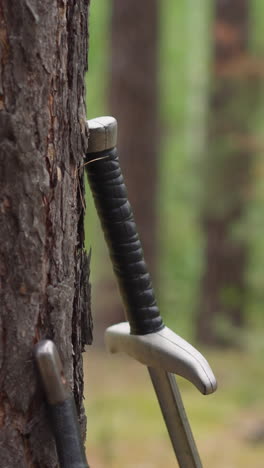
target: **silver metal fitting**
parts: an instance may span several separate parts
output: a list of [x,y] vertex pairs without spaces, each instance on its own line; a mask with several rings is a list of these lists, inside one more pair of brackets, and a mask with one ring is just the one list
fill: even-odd
[[105,335],[106,347],[111,353],[124,352],[149,367],[159,368],[166,372],[182,376],[194,384],[199,389],[202,394],[209,394],[214,392],[217,387],[216,379],[206,359],[191,345],[178,335],[165,326],[161,331],[144,335],[134,335],[130,333],[130,327],[127,321],[107,328]]
[[44,387],[48,402],[52,405],[65,401],[70,395],[68,387],[66,380],[64,376],[63,367],[56,347],[52,340],[43,340],[38,343],[35,347],[35,357],[37,365],[40,375],[43,386]]
[[88,126],[89,130],[88,149],[88,153],[96,153],[111,149],[115,147],[117,143],[117,122],[115,118],[110,116],[102,116],[87,121]]

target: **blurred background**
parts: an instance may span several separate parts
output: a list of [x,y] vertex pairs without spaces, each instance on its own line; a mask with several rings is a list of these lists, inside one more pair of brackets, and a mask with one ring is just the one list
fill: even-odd
[[[207,357],[216,375],[219,387],[215,395],[204,397],[190,384],[178,378],[186,408],[205,468],[264,467],[264,334],[263,330],[264,276],[264,43],[264,3],[258,0],[187,0],[183,2],[148,0],[99,0],[91,2],[90,23],[89,71],[87,75],[87,100],[88,118],[104,115],[116,116],[119,126],[118,146],[121,165],[163,318],[168,326],[200,349]],[[87,452],[89,462],[95,467],[175,467],[176,463],[146,369],[127,357],[107,355],[103,347],[103,332],[108,325],[125,320],[100,227],[87,185],[86,236],[86,249],[92,248],[91,278],[94,327],[94,344],[85,355],[86,383],[86,410],[88,419]]]

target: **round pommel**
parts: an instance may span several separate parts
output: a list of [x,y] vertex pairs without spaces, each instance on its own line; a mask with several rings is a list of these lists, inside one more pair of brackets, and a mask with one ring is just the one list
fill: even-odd
[[111,149],[115,147],[117,142],[117,122],[115,118],[110,116],[104,116],[88,120],[89,133],[88,148],[88,153],[96,153]]

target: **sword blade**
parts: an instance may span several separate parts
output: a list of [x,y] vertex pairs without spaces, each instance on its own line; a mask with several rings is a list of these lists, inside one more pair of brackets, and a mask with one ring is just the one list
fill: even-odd
[[179,464],[180,468],[202,468],[202,464],[198,452],[188,420],[178,386],[175,378],[173,374],[165,372],[161,368],[147,367],[157,396],[157,397],[170,438],[177,459]]

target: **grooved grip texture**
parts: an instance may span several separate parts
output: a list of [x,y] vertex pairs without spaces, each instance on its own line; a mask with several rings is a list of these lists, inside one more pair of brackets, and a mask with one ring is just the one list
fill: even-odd
[[156,302],[150,278],[143,255],[142,249],[130,204],[127,198],[127,193],[120,167],[116,149],[99,153],[88,154],[86,168],[89,182],[101,222],[107,244],[109,249],[114,271],[118,281],[120,290],[124,303],[127,318],[130,324],[132,334],[146,334],[158,331],[164,327]]
[[89,468],[86,460],[84,448],[82,442],[76,410],[75,403],[73,397],[70,398],[60,403],[53,405],[49,405],[49,413],[55,438],[58,456],[61,468]]

